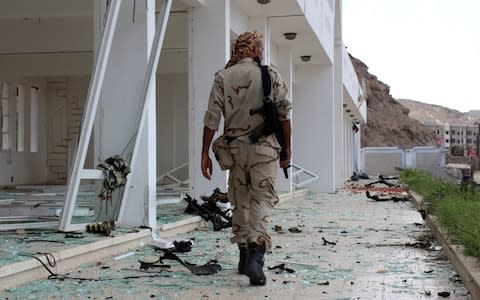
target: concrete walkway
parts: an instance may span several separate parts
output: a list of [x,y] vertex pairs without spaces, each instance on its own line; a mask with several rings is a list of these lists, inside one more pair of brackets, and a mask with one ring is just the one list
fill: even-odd
[[[268,284],[264,287],[250,287],[246,276],[236,274],[237,252],[236,246],[229,243],[230,231],[226,230],[215,232],[208,228],[178,235],[174,239],[194,238],[194,245],[191,252],[178,254],[184,259],[192,263],[203,264],[215,258],[224,269],[212,276],[196,276],[174,261],[164,261],[172,267],[161,272],[159,268],[140,272],[138,260],[148,256],[162,254],[147,246],[139,247],[131,256],[116,260],[112,257],[99,260],[95,263],[86,264],[64,275],[96,280],[82,281],[77,279],[53,280],[39,280],[0,293],[3,299],[200,299],[440,299],[439,293],[450,293],[449,299],[471,299],[461,280],[456,274],[440,247],[434,240],[412,202],[375,202],[366,198],[364,193],[353,193],[359,191],[348,188],[333,194],[308,194],[305,198],[285,202],[276,207],[272,220],[273,252],[266,256],[266,266],[270,267],[283,263],[295,273],[267,270]],[[273,231],[274,225],[281,226],[281,230]],[[297,228],[296,232],[290,232],[288,228]]]

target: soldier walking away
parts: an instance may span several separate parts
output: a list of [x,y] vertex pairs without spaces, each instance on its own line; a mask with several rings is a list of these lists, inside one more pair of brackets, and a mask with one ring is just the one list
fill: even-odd
[[[272,209],[279,201],[275,188],[275,181],[278,159],[281,167],[285,169],[289,167],[291,156],[291,128],[290,117],[291,103],[288,97],[288,90],[278,71],[270,67],[261,71],[261,63],[263,52],[262,34],[255,32],[244,32],[234,41],[231,57],[224,69],[218,71],[215,75],[207,109],[204,119],[203,146],[202,150],[201,167],[204,177],[210,180],[212,175],[212,163],[208,153],[214,134],[218,129],[222,114],[225,120],[223,135],[212,143],[213,150],[222,170],[229,169],[228,197],[234,206],[232,222],[232,235],[231,242],[238,244],[240,254],[238,272],[249,277],[251,285],[266,285],[266,279],[263,269],[265,251],[271,250],[272,245],[271,238],[267,232],[268,224]],[[263,129],[268,127],[266,113],[251,113],[260,107],[265,106],[270,98],[279,132],[274,133]],[[266,82],[271,84],[265,88],[261,84]],[[279,142],[278,133],[284,138]],[[264,78],[269,76],[268,81]]]

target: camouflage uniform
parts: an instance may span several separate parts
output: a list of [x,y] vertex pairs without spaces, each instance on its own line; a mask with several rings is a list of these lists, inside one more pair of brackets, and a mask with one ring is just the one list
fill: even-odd
[[[275,191],[275,177],[277,172],[280,147],[274,135],[263,137],[255,144],[251,143],[248,136],[258,126],[263,123],[263,117],[259,115],[250,116],[249,110],[263,105],[263,94],[261,74],[260,69],[252,59],[247,57],[227,69],[223,69],[216,73],[209,100],[208,109],[205,114],[204,126],[217,131],[222,114],[225,120],[224,127],[224,135],[235,138],[230,144],[230,150],[236,164],[230,169],[229,180],[228,197],[234,206],[232,231],[233,231],[232,243],[244,244],[255,243],[265,244],[267,249],[271,249],[271,239],[267,232],[267,228],[272,208],[278,203],[278,196]],[[277,107],[280,121],[288,120],[290,116],[291,104],[288,98],[288,90],[280,75],[276,70],[269,68],[272,81],[272,95]]]

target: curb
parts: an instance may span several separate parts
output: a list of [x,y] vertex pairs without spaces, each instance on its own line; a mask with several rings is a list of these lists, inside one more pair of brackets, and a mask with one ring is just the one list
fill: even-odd
[[[64,249],[50,253],[55,259],[55,267],[51,268],[53,272],[61,274],[86,263],[93,263],[107,257],[119,255],[148,243],[151,239],[151,229],[140,229],[138,232],[128,233],[87,244]],[[37,260],[32,258],[0,267],[0,284],[1,290],[16,287],[31,281],[48,278],[49,273]],[[168,237],[187,232],[203,226],[200,216],[195,216],[184,220],[164,225],[170,225],[165,228],[161,225],[158,227],[161,237]],[[47,257],[39,255],[39,259],[48,266]]]
[[426,225],[440,243],[449,260],[458,274],[464,282],[465,286],[473,299],[480,299],[480,266],[477,258],[464,255],[464,246],[452,244],[452,240],[448,235],[448,233],[443,230],[436,220],[434,216],[428,214],[428,209],[426,209],[426,204],[423,200],[422,196],[412,191],[408,191],[409,194],[418,211],[421,213]]
[[[61,274],[87,263],[94,263],[104,258],[119,255],[148,243],[151,239],[151,229],[141,229],[137,232],[129,233],[87,244],[64,249],[50,253],[55,258],[56,266],[51,268],[53,272]],[[36,280],[48,278],[49,273],[45,269],[40,262],[33,258],[22,261],[2,266],[0,266],[0,291],[18,286]],[[160,236],[165,238],[192,231],[198,228],[205,227],[205,222],[198,216],[194,216],[186,219],[171,223],[157,225]],[[303,189],[290,193],[284,193],[280,195],[280,202],[282,203],[306,195],[308,190]],[[47,257],[39,255],[39,259],[48,266]]]

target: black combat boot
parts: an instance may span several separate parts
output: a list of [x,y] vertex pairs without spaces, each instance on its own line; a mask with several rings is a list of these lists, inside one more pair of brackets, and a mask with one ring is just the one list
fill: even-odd
[[265,250],[266,250],[264,245],[254,243],[250,243],[248,249],[247,262],[246,269],[246,273],[250,280],[250,285],[262,285],[262,286],[266,284],[266,277],[263,271],[264,259]]
[[247,274],[246,270],[247,264],[247,260],[248,250],[246,245],[244,245],[238,244],[239,251],[240,253],[238,267],[238,273],[241,274]]

